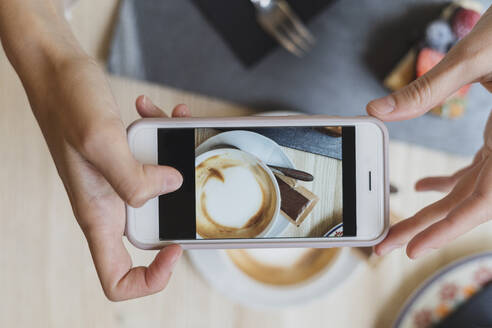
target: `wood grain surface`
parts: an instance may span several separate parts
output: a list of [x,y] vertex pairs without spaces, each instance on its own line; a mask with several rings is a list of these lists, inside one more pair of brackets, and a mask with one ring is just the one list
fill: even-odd
[[[344,283],[321,298],[309,303],[290,308],[265,311],[254,310],[233,303],[208,286],[185,257],[181,259],[166,290],[150,297],[119,303],[111,303],[104,296],[95,271],[85,239],[75,220],[66,195],[18,78],[1,51],[0,59],[0,327],[215,327],[289,327],[390,327],[403,303],[419,284],[441,267],[463,256],[492,248],[492,223],[484,224],[440,250],[414,261],[408,259],[403,250],[398,250],[381,259],[373,266],[361,264]],[[401,216],[407,216],[442,196],[436,193],[416,194],[412,186],[419,177],[434,174],[449,174],[468,163],[471,159],[452,156],[415,146],[393,141],[390,146],[390,179],[401,191],[391,199],[391,209]],[[169,113],[175,104],[187,102],[195,116],[247,115],[255,110],[233,104],[169,88],[113,77],[108,78],[120,107],[123,120],[127,124],[138,117],[133,104],[138,95],[145,93]],[[117,1],[82,0],[74,7],[72,25],[77,36],[89,53],[100,58],[105,52]],[[138,250],[126,243],[136,265],[148,265],[156,252]]]
[[342,209],[342,195],[343,191],[342,186],[342,161],[328,157],[281,146],[285,154],[293,161],[294,165],[297,169],[311,173],[314,177],[314,181],[310,182],[298,181],[297,184],[303,186],[320,198],[312,212],[298,227],[292,224],[281,234],[284,237],[292,236],[297,237],[319,237],[323,236],[333,227],[342,221],[343,210]]

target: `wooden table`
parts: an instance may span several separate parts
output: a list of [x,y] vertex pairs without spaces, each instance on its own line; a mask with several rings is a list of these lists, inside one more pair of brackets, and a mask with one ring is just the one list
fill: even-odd
[[[293,308],[262,312],[249,309],[233,303],[219,294],[205,283],[185,258],[181,260],[167,289],[157,295],[121,303],[109,303],[102,293],[85,240],[73,217],[69,202],[38,127],[31,113],[21,84],[2,53],[0,59],[0,219],[0,327],[259,327],[388,327],[407,297],[423,280],[445,264],[463,256],[492,248],[492,223],[483,225],[440,250],[416,261],[409,260],[403,251],[396,251],[371,265],[361,265],[346,282],[319,300]],[[466,164],[471,159],[452,156],[399,142],[393,141],[390,146],[390,173],[392,182],[400,188],[400,192],[392,198],[391,206],[396,213],[405,216],[440,197],[437,193],[415,194],[413,184],[420,177],[431,174],[450,173]],[[110,82],[121,108],[123,120],[128,123],[137,118],[133,100],[143,92],[168,111],[177,103],[187,103],[196,116],[243,115],[253,113],[251,109],[205,97],[154,85],[110,77]],[[73,25],[76,34],[89,52],[101,59],[107,49],[108,37],[116,6],[116,1],[84,0],[78,4],[73,13]],[[140,251],[128,244],[136,265],[149,263],[155,252]]]
[[315,154],[305,152],[286,147],[281,147],[285,154],[291,158],[296,168],[311,173],[316,179],[312,182],[306,182],[298,181],[297,184],[314,193],[319,199],[312,212],[302,223],[299,227],[290,224],[281,236],[312,237],[318,237],[323,236],[336,225],[342,221],[343,215],[342,178],[342,161],[337,159]]

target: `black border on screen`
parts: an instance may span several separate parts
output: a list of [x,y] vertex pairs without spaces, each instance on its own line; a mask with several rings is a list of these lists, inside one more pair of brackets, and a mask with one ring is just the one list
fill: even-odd
[[[196,219],[195,168],[195,128],[173,128],[165,129],[159,128],[157,132],[158,158],[158,164],[178,168],[183,177],[183,184],[179,190],[159,197],[159,240],[196,240]],[[356,151],[355,147],[356,133],[354,126],[343,126],[342,131],[342,146],[343,220],[343,237],[357,236],[356,211]]]
[[355,144],[356,140],[355,126],[344,126],[342,129],[342,165],[343,173],[342,171],[343,181],[343,237],[352,237],[357,235],[356,214],[356,148]]
[[159,197],[159,238],[162,240],[169,240],[169,236],[173,235],[173,239],[196,239],[195,177],[195,136],[194,129],[190,128],[173,128],[171,129],[158,129],[157,137],[158,151],[158,164],[170,166],[178,169],[183,177],[183,183],[180,189],[174,192]]

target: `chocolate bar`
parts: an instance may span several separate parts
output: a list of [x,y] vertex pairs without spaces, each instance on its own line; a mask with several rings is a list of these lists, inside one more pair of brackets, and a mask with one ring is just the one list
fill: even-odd
[[317,196],[303,186],[296,186],[295,180],[275,174],[275,176],[279,186],[281,197],[281,211],[291,222],[298,227],[311,212],[319,199]]

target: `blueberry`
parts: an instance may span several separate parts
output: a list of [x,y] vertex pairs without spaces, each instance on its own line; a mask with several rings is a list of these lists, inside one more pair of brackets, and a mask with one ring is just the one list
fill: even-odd
[[430,48],[432,48],[445,54],[456,39],[449,24],[443,20],[437,20],[428,25],[426,31],[426,42]]

